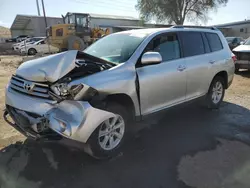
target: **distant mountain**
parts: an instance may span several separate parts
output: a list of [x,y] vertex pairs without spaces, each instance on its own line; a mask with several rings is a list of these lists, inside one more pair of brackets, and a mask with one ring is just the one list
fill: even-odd
[[0,38],[11,38],[11,34],[10,29],[2,26],[0,26]]

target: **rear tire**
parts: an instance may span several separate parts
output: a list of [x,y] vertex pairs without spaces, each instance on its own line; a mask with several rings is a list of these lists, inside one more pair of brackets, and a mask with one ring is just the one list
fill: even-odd
[[213,80],[211,84],[208,92],[206,97],[207,107],[211,109],[218,109],[220,107],[221,103],[223,100],[225,93],[225,82],[223,78],[219,76],[216,76]]
[[32,48],[28,50],[28,55],[35,55],[37,53],[36,49]]
[[[94,157],[98,159],[105,159],[117,156],[121,151],[121,147],[127,135],[128,125],[128,114],[126,110],[123,106],[119,104],[114,102],[110,102],[107,106],[106,110],[116,114],[116,118],[111,118],[107,121],[107,120],[97,127],[97,128],[93,133],[89,139],[87,143],[88,147],[87,146],[88,150],[87,152]],[[112,124],[110,127],[106,125],[106,122],[109,122]],[[116,128],[120,126],[118,125],[123,125],[119,128]],[[100,136],[103,135],[105,136]]]

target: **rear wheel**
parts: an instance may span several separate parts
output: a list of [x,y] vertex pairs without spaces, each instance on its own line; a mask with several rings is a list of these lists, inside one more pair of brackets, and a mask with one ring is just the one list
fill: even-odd
[[32,48],[28,50],[28,55],[35,55],[37,53],[36,49]]
[[214,78],[210,86],[209,91],[207,95],[206,101],[207,99],[207,104],[208,108],[215,109],[219,108],[220,105],[223,100],[225,92],[225,83],[223,78],[219,76],[218,76]]
[[93,157],[101,159],[106,158],[113,157],[119,154],[122,145],[127,134],[127,132],[128,115],[124,107],[121,105],[117,103],[110,103],[107,107],[107,111],[109,111],[115,114],[115,117],[110,118],[106,120],[96,129],[87,142],[89,151],[88,153],[92,155]]

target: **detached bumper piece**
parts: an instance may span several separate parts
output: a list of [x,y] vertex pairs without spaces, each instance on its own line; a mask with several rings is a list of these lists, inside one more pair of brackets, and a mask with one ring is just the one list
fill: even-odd
[[[22,111],[19,110],[7,105],[5,111],[3,115],[5,121],[14,128],[25,136],[32,139],[37,140],[58,140],[62,139],[62,136],[48,128],[46,125],[46,119],[42,117],[38,117],[37,115]],[[31,124],[30,119],[26,117],[30,116],[28,117],[34,117],[34,121],[36,118],[36,124]]]

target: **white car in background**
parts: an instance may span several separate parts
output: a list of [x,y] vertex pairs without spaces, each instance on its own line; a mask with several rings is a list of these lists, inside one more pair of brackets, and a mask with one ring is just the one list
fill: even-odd
[[43,39],[39,41],[32,44],[29,44],[20,48],[20,52],[21,54],[34,55],[38,53],[44,54],[49,53],[55,53],[59,52],[59,48],[57,48],[47,43],[49,42],[45,39]]
[[45,39],[45,37],[31,37],[33,38],[29,38],[21,42],[13,44],[12,47],[13,50],[17,51],[21,50],[19,49],[23,47],[26,45],[34,44],[34,43],[39,41]]

